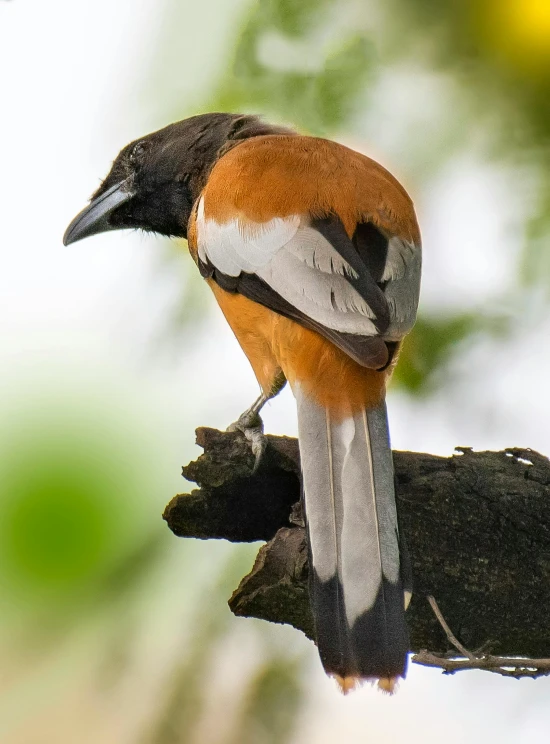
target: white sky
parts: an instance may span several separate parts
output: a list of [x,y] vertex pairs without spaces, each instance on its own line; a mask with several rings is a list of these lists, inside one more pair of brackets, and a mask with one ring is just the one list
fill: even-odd
[[[157,239],[130,233],[111,233],[64,249],[61,239],[68,221],[82,208],[119,149],[131,139],[163,124],[168,95],[183,106],[199,99],[201,87],[209,85],[231,42],[232,30],[245,1],[184,2],[189,25],[181,30],[181,47],[167,52],[166,84],[159,102],[146,84],[151,78],[164,5],[154,0],[15,0],[0,3],[0,143],[1,161],[0,186],[0,411],[16,397],[31,395],[47,381],[64,381],[73,389],[91,390],[97,383],[104,395],[128,409],[135,408],[162,443],[173,491],[182,489],[178,466],[192,447],[195,425],[226,426],[256,395],[256,385],[247,363],[222,319],[216,314],[199,339],[175,363],[152,357],[147,350],[178,287],[157,272]],[[414,667],[398,695],[389,700],[369,689],[342,700],[312,663],[310,712],[305,716],[300,740],[320,744],[342,738],[360,742],[383,736],[384,742],[484,742],[490,738],[504,742],[523,742],[547,732],[544,696],[550,693],[550,681],[513,681],[471,673],[451,678]],[[474,350],[457,368],[455,385],[429,401],[409,401],[394,395],[389,405],[395,447],[449,454],[456,444],[488,449],[519,444],[550,452],[547,355],[534,340],[543,330],[532,323],[513,350],[495,344]],[[502,215],[512,187],[505,175],[477,162],[475,152],[457,159],[417,199],[424,236],[426,261],[424,300],[427,306],[467,307],[479,297],[492,296],[510,279],[513,250]],[[293,434],[296,428],[292,397],[286,391],[265,413],[267,431]],[[381,132],[370,151],[398,162],[390,131]],[[7,731],[9,744],[22,741],[16,724]],[[274,637],[288,638],[288,629],[273,629]],[[402,110],[411,110],[403,92]],[[381,111],[388,103],[379,92]],[[396,91],[406,90],[396,77]]]

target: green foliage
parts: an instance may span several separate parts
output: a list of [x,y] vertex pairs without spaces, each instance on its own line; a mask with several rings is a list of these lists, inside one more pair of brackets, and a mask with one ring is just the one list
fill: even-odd
[[273,28],[288,36],[295,37],[301,37],[318,23],[319,19],[331,4],[330,0],[274,0],[267,0],[256,4],[255,16],[257,29]]
[[[102,429],[98,428],[90,408],[63,410],[60,398],[49,408],[42,403],[41,409],[30,413],[24,406],[11,410],[11,416],[20,418],[16,425],[0,431],[0,584],[2,588],[2,600],[13,614],[15,607],[19,617],[32,616],[39,605],[41,611],[62,615],[73,614],[93,601],[101,601],[105,585],[152,540],[151,526],[147,526],[143,495],[150,476],[142,464],[132,462],[127,434],[104,413]],[[130,571],[126,570],[126,588],[141,574],[138,563],[133,563]]]
[[232,64],[220,82],[214,95],[205,108],[216,110],[260,112],[277,119],[289,122],[313,134],[327,134],[343,126],[355,111],[358,100],[357,92],[365,88],[373,63],[371,43],[364,37],[349,33],[344,37],[331,42],[324,50],[316,71],[303,71],[278,64],[279,60],[262,59],[260,53],[262,43],[269,34],[279,42],[281,56],[298,45],[303,55],[318,58],[319,53],[315,30],[327,18],[322,11],[332,4],[326,0],[322,4],[309,2],[303,4],[286,0],[271,0],[257,5],[249,18],[237,43]]
[[392,381],[394,385],[416,395],[432,393],[440,382],[441,371],[457,351],[459,347],[463,348],[479,324],[476,316],[465,314],[459,316],[438,319],[423,317],[418,319],[413,333],[406,338]]
[[[472,126],[485,125],[490,132],[486,155],[522,168],[517,186],[520,192],[529,187],[528,178],[522,184],[521,177],[528,171],[539,183],[538,192],[534,189],[532,205],[527,218],[525,238],[518,275],[528,291],[537,286],[550,292],[550,263],[547,258],[550,239],[550,84],[550,6],[538,0],[491,0],[439,3],[434,0],[391,0],[387,8],[397,19],[390,32],[394,41],[405,36],[424,44],[428,52],[427,64],[448,71],[460,82]],[[411,53],[411,46],[394,43],[391,47],[394,57],[407,58]]]
[[[547,182],[541,190],[538,201],[533,210],[533,215],[527,226],[526,235],[526,248],[521,255],[519,278],[528,292],[534,286],[542,286],[548,301],[550,298],[550,173],[549,172]],[[550,154],[549,156],[549,169],[550,167]]]
[[505,338],[512,330],[512,313],[490,314],[480,311],[473,313],[467,313],[438,317],[423,315],[419,317],[412,333],[406,337],[399,357],[399,361],[392,378],[392,384],[415,396],[429,395],[445,384],[447,367],[457,355],[466,353],[478,336]]
[[23,469],[18,462],[3,483],[7,496],[4,507],[0,540],[3,550],[3,566],[20,582],[46,587],[59,588],[77,585],[90,579],[113,550],[113,530],[109,521],[109,511],[106,504],[111,488],[104,472],[92,470],[89,462],[78,462],[72,451],[68,453],[71,459],[66,464],[58,459],[52,461],[33,458],[32,467]]

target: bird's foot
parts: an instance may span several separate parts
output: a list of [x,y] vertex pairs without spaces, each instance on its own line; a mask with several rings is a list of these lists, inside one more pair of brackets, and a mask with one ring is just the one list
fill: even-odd
[[237,421],[231,424],[226,431],[239,431],[243,433],[246,438],[250,443],[252,452],[255,457],[255,462],[253,467],[252,474],[256,473],[259,466],[267,445],[267,438],[264,433],[263,421],[254,406],[242,414]]

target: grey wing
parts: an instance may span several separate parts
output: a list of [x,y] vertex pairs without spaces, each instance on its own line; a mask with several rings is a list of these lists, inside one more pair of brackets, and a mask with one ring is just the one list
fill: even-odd
[[391,237],[388,241],[387,258],[384,272],[381,279],[385,286],[383,291],[388,303],[390,319],[390,323],[384,335],[387,340],[398,341],[404,337],[412,328],[416,319],[420,291],[422,260],[421,246],[401,238]]
[[387,247],[387,254],[380,280],[377,282],[336,216],[317,221],[297,214],[256,224],[235,219],[223,224],[204,219],[204,210],[199,203],[197,222],[199,260],[204,274],[210,275],[226,290],[239,292],[281,314],[291,318],[325,336],[364,366],[381,369],[392,356],[385,342],[398,340],[414,322],[419,288],[406,289],[409,281],[415,280],[418,272],[409,268],[412,256],[416,261],[416,254]]

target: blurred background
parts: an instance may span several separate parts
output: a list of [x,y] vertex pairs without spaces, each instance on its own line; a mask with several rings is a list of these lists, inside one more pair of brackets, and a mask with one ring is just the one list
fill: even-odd
[[[398,695],[389,699],[369,687],[343,699],[323,674],[313,645],[293,629],[232,617],[225,602],[240,577],[248,570],[258,547],[177,540],[165,527],[160,514],[172,494],[187,490],[179,466],[198,454],[193,429],[201,425],[225,428],[256,396],[257,386],[246,361],[186,253],[185,245],[131,232],[107,234],[65,249],[60,241],[67,223],[83,206],[123,144],[172,121],[207,110],[254,112],[314,134],[332,137],[381,161],[401,180],[415,199],[424,236],[425,264],[420,319],[407,344],[388,399],[394,447],[449,455],[457,445],[488,449],[525,445],[549,454],[550,233],[550,3],[546,0],[213,0],[14,0],[0,3],[0,216],[0,741],[4,744],[188,744],[270,744],[343,740],[399,742],[527,742],[548,732],[550,680],[518,681],[472,672],[451,677],[413,666]],[[267,432],[295,434],[293,400],[287,390],[265,412]]]

